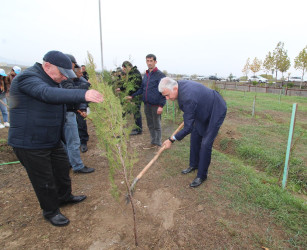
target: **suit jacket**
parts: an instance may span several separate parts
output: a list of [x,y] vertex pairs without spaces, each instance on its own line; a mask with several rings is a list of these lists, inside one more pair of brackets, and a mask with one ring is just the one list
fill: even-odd
[[187,135],[192,132],[193,128],[195,127],[200,135],[204,137],[208,134],[215,126],[222,125],[218,122],[222,122],[226,114],[227,108],[225,102],[218,92],[207,87],[197,82],[187,80],[178,81],[178,101],[179,107],[184,113],[183,117],[184,119],[184,128],[175,135],[177,140],[181,140]]

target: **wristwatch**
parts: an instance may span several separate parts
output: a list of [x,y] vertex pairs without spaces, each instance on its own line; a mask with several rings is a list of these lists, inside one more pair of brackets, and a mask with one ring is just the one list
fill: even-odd
[[172,142],[170,143],[174,143],[175,141],[173,138],[172,140],[169,136],[168,140]]

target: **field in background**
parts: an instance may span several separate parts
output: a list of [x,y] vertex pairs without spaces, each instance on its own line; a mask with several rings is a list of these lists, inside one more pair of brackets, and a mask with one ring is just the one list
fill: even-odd
[[[219,90],[226,101],[228,108],[227,116],[223,126],[227,128],[227,134],[223,134],[218,137],[219,148],[223,151],[231,154],[241,159],[254,166],[258,169],[265,172],[269,175],[279,179],[282,173],[284,167],[292,108],[293,102],[298,104],[295,129],[293,139],[294,145],[291,156],[290,161],[288,189],[301,193],[307,193],[307,98],[303,97],[285,96],[279,97],[279,95],[259,93]],[[168,118],[173,120],[173,103],[169,102],[169,108]],[[255,116],[252,117],[253,102],[256,95]],[[175,108],[176,113],[176,117],[181,117],[177,104]]]

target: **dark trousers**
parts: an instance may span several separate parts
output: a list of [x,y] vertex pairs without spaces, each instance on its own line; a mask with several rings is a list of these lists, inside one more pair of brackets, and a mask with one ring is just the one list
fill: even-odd
[[48,217],[53,215],[59,211],[59,203],[68,199],[71,193],[71,180],[69,174],[69,162],[65,151],[61,144],[58,148],[34,150],[18,148],[13,148],[17,157],[26,170],[35,192],[43,212],[44,216]]
[[136,110],[134,114],[134,116],[136,128],[137,131],[141,131],[142,133],[142,123],[141,108],[141,103],[136,103],[135,106],[136,106]]
[[209,166],[211,162],[211,158],[213,143],[224,120],[226,115],[226,111],[217,121],[208,131],[206,135],[202,136],[200,135],[195,127],[194,128],[191,134],[190,155],[190,166],[198,169],[197,177],[204,179],[207,177],[208,171]]
[[161,127],[161,115],[158,115],[157,112],[158,106],[154,106],[149,104],[145,104],[144,102],[144,111],[146,116],[147,124],[148,127],[150,132],[151,140],[151,144],[161,146],[162,143],[161,138],[161,132],[162,134]]
[[78,113],[77,112],[76,118],[78,126],[79,137],[80,139],[80,144],[85,144],[86,146],[89,139],[89,137],[87,129],[87,124],[85,119]]

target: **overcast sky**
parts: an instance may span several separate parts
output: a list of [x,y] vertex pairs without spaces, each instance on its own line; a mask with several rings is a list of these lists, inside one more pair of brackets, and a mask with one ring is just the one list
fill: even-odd
[[[157,0],[153,1],[135,0],[101,0],[103,51],[104,69],[111,70],[119,66],[125,60],[131,60],[142,72],[146,69],[145,56],[151,52],[157,56],[158,68],[170,73],[208,75],[215,74],[226,77],[231,73],[237,76],[243,76],[242,70],[248,57],[252,60],[256,57],[263,60],[269,51],[273,51],[279,41],[283,42],[290,58],[292,76],[302,74],[294,69],[294,59],[307,44],[307,20],[306,16],[307,0],[209,0]],[[16,63],[21,62],[32,66],[36,61],[41,62],[44,54],[50,50],[57,50],[74,55],[80,64],[85,63],[88,51],[93,55],[98,69],[101,69],[100,45],[98,0],[1,0],[1,7],[0,24],[1,28],[0,41],[0,62],[5,58]]]

